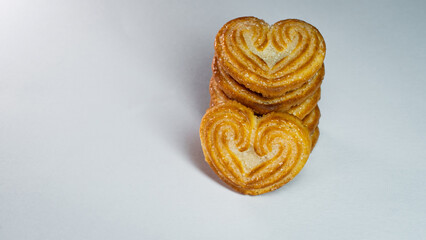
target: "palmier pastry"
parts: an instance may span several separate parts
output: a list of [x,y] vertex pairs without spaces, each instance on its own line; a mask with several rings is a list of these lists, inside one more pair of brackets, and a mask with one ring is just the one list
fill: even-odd
[[307,116],[310,112],[314,110],[318,103],[321,97],[321,88],[319,88],[315,93],[303,102],[302,103],[291,108],[287,111],[289,113],[293,115],[298,117],[298,118],[302,119]]
[[309,156],[311,149],[311,140],[308,130],[298,118],[290,114],[274,112],[257,118],[252,110],[234,101],[229,101],[225,103],[208,109],[201,122],[200,133],[201,145],[207,162],[220,178],[235,190],[243,194],[256,195],[275,190],[291,180],[301,171]]
[[319,138],[320,132],[319,128],[317,127],[316,127],[313,134],[310,135],[312,144],[311,151],[313,150]]
[[280,21],[271,26],[264,21],[254,17],[242,17],[230,21],[223,26],[218,33],[215,40],[215,51],[218,58],[219,64],[234,80],[253,91],[261,94],[266,97],[278,97],[283,95],[292,90],[299,88],[315,75],[322,66],[326,50],[326,46],[322,36],[316,28],[309,24],[303,21],[295,19],[291,19]]
[[263,114],[275,111],[286,111],[296,105],[300,104],[312,95],[320,88],[324,75],[324,67],[322,67],[303,85],[299,88],[288,92],[285,95],[277,97],[265,97],[248,89],[234,80],[231,76],[225,73],[218,63],[218,58],[214,58],[212,64],[213,76],[222,90],[229,98],[237,101],[253,109],[256,113]]
[[228,98],[218,86],[217,81],[212,77],[210,81],[209,87],[210,99],[210,107],[212,107],[218,105],[219,105],[228,101],[230,101],[232,100]]
[[307,127],[310,133],[312,134],[317,126],[318,126],[321,114],[318,106],[316,106],[316,108],[312,111],[302,120],[303,124]]
[[[287,112],[301,119],[305,118],[317,105],[318,101],[320,100],[321,94],[321,89],[318,89],[315,93],[299,105],[294,106],[287,111],[282,112]],[[210,81],[210,85],[209,87],[211,99],[210,103],[210,107],[221,104],[227,101],[233,100],[229,98],[224,93],[219,87],[216,80],[213,77]],[[263,114],[253,109],[251,109],[257,114]]]

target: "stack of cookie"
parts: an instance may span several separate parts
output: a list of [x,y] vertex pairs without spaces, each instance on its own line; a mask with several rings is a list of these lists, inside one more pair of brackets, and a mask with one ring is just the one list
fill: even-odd
[[212,65],[213,75],[210,81],[211,106],[203,117],[200,126],[200,139],[206,161],[219,177],[233,189],[244,194],[259,195],[279,188],[294,178],[304,166],[319,136],[318,124],[320,117],[320,111],[317,104],[321,96],[320,86],[324,76],[325,42],[316,28],[305,22],[293,19],[280,21],[271,26],[262,20],[252,17],[244,17],[235,19],[225,24],[218,33],[215,42],[215,54]]
[[232,20],[224,25],[217,34],[215,41],[215,54],[212,65],[213,75],[210,82],[211,107],[230,100],[234,100],[250,108],[258,115],[262,115],[272,112],[284,112],[289,113],[301,119],[310,132],[313,149],[319,136],[318,124],[320,117],[320,111],[317,104],[321,96],[320,86],[324,76],[324,60],[326,47],[322,36],[316,28],[301,20],[291,19],[280,21],[271,26],[262,20],[252,17],[243,17]]

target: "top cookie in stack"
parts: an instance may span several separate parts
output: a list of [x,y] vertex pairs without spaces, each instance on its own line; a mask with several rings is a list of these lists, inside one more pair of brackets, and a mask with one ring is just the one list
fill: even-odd
[[302,119],[315,109],[320,97],[320,88],[324,75],[324,67],[323,63],[325,56],[326,46],[323,38],[317,29],[311,25],[301,20],[291,19],[280,21],[271,26],[264,21],[254,17],[242,17],[230,21],[223,26],[218,33],[215,40],[215,55],[212,66],[213,70],[210,92],[212,96],[212,106],[227,99],[235,100],[251,108],[256,114],[264,114],[275,111],[291,113]]

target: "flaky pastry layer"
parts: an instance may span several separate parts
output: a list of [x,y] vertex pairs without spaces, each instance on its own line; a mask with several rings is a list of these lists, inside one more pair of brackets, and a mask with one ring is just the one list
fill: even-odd
[[320,135],[320,131],[318,127],[316,127],[313,133],[310,135],[312,144],[311,147],[311,153],[312,151],[315,147]]
[[[301,119],[308,115],[317,105],[321,97],[321,90],[320,88],[313,93],[310,97],[301,103],[290,108],[290,109],[286,110],[282,108],[275,111],[282,112],[286,112],[291,114]],[[221,104],[227,101],[233,100],[230,98],[222,91],[214,77],[212,77],[209,86],[209,90],[211,98],[210,102],[210,106],[213,106]],[[257,114],[266,114],[272,111],[265,111],[261,109],[257,108],[251,108]]]
[[302,123],[307,127],[311,135],[313,133],[317,126],[318,126],[321,115],[320,110],[318,106],[316,106],[315,109],[310,112],[307,116],[302,119]]
[[277,97],[265,97],[258,93],[254,92],[240,84],[229,75],[225,73],[219,63],[218,58],[214,57],[212,65],[213,77],[217,82],[218,85],[228,98],[235,100],[255,110],[256,113],[265,114],[274,111],[287,111],[291,108],[302,103],[315,93],[320,88],[324,75],[324,67],[320,68],[319,71],[314,74],[311,79],[299,88],[285,93],[285,95]]

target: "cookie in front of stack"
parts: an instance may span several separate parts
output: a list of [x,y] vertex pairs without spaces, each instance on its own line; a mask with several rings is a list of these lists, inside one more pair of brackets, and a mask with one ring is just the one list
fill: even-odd
[[[321,85],[324,75],[325,42],[317,29],[304,21],[293,19],[280,21],[271,26],[262,20],[252,17],[242,17],[230,21],[221,28],[215,39],[215,54],[212,65],[213,74],[210,83],[211,107],[203,118],[200,130],[201,141],[206,160],[219,177],[236,190],[245,194],[258,195],[278,188],[295,177],[302,168],[309,155],[300,154],[299,150],[308,148],[310,153],[319,136],[318,123],[321,115],[317,104],[321,96]],[[257,122],[262,122],[269,131],[260,131]],[[237,119],[233,117],[232,112],[251,112],[247,114],[239,114]],[[239,124],[252,118],[255,124]],[[244,147],[239,146],[244,141]],[[214,125],[217,121],[221,124]],[[211,121],[213,125],[206,123]]]

